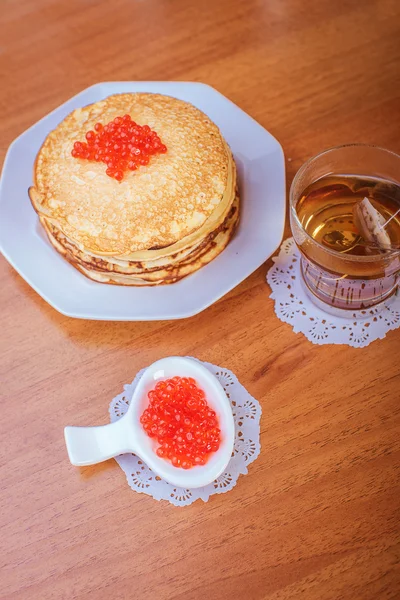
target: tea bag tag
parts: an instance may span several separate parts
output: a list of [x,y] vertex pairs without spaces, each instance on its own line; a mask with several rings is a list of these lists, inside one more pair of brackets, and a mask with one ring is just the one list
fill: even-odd
[[354,224],[358,231],[364,238],[368,242],[377,246],[383,250],[391,250],[391,242],[390,237],[384,228],[387,222],[384,217],[371,203],[368,198],[364,197],[361,201],[357,202],[353,207],[353,212]]

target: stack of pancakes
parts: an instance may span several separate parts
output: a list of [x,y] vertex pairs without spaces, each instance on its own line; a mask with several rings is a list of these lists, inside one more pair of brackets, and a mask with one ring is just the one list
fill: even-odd
[[[37,157],[34,172],[34,186],[29,189],[31,201],[54,248],[85,275],[98,282],[128,285],[154,285],[174,282],[195,271],[215,258],[226,246],[233,234],[239,218],[239,200],[236,189],[236,167],[230,150],[216,125],[203,113],[192,105],[177,99],[157,94],[135,93],[115,95],[71,113],[46,139]],[[71,157],[73,142],[84,140],[86,132],[98,122],[104,124],[128,113],[135,122],[155,130],[167,148],[166,154],[152,155],[148,165],[126,173],[121,183],[105,174],[106,166],[102,163]]]

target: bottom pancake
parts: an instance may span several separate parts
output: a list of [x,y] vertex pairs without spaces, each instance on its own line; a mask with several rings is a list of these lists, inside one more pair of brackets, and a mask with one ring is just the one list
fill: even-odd
[[118,266],[104,259],[94,261],[89,257],[85,257],[79,249],[60,232],[54,229],[44,218],[40,219],[45,228],[50,241],[57,251],[63,255],[71,264],[89,278],[98,282],[119,285],[150,286],[173,283],[194,272],[211,261],[223,251],[234,234],[239,218],[239,198],[237,193],[227,216],[221,225],[197,245],[188,253],[179,253],[172,259],[170,264],[146,269],[142,263],[127,262]]

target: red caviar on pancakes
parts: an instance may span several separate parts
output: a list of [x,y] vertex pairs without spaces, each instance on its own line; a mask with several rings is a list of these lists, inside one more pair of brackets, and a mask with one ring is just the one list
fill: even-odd
[[105,163],[107,167],[106,174],[120,182],[128,170],[134,171],[142,165],[148,165],[151,155],[166,153],[168,148],[161,142],[159,135],[147,125],[142,126],[134,122],[128,113],[122,117],[118,116],[112,121],[104,126],[100,123],[96,123],[93,130],[86,132],[86,142],[76,141],[71,152],[72,157]]
[[215,411],[210,408],[207,402],[204,391],[198,387],[195,379],[177,376],[157,383],[155,389],[148,392],[149,404],[140,417],[140,421],[147,435],[155,439],[160,444],[156,451],[158,456],[171,461],[174,466],[185,469],[189,469],[197,465],[205,465],[211,453],[219,449],[221,441],[221,433]]

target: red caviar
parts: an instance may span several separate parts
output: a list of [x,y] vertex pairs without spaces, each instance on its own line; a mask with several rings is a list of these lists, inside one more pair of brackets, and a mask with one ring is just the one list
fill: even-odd
[[204,391],[199,388],[193,378],[189,378],[177,376],[157,383],[155,389],[148,392],[149,404],[140,417],[140,421],[148,437],[155,438],[160,445],[156,451],[157,455],[170,461],[176,467],[187,469],[197,465],[204,465],[207,461],[210,454],[218,450],[221,442],[221,433],[215,411],[211,409],[207,403]]
[[159,154],[167,152],[167,148],[161,141],[158,135],[147,125],[142,126],[132,121],[131,116],[127,114],[122,117],[119,116],[104,126],[100,123],[96,123],[93,130],[86,132],[86,142],[76,141],[71,152],[72,157],[105,163],[107,167],[106,174],[118,181],[122,180],[127,169],[133,171],[144,165],[148,165],[151,155]]

